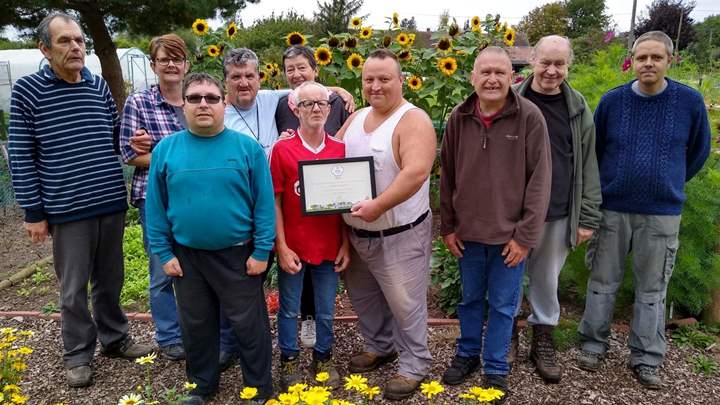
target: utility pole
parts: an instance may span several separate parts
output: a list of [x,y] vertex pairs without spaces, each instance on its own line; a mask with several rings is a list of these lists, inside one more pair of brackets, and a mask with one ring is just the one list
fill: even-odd
[[630,31],[628,37],[628,51],[630,51],[634,42],[635,38],[634,37],[634,32],[636,16],[637,0],[633,0],[633,4],[631,16],[631,20]]
[[680,2],[679,6],[680,14],[679,19],[678,30],[676,38],[675,49],[675,53],[676,59],[679,52],[679,43],[681,32],[684,13],[684,11],[682,7],[682,2]]

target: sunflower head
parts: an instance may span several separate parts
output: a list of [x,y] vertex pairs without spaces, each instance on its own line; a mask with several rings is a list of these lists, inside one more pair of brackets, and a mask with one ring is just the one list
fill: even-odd
[[340,39],[334,36],[330,36],[328,40],[328,46],[332,48],[337,48],[340,44],[341,43]]
[[411,33],[409,34],[408,35],[409,39],[408,46],[412,46],[414,43],[416,36],[416,34],[415,33]]
[[232,39],[237,33],[237,28],[235,22],[231,22],[226,29],[226,34],[228,38]]
[[472,32],[479,32],[481,28],[481,20],[479,16],[473,16],[470,22]]
[[392,16],[392,26],[394,27],[398,27],[399,25],[399,14],[396,12],[394,12]]
[[260,70],[259,73],[259,78],[261,83],[263,83],[267,82],[268,78],[268,75],[265,70]]
[[372,35],[373,31],[371,27],[362,27],[360,31],[358,36],[362,39],[368,39],[372,37]]
[[451,57],[447,57],[439,59],[438,64],[439,69],[444,75],[449,76],[453,75],[457,69],[457,62],[455,58]]
[[353,17],[350,21],[350,28],[355,29],[360,29],[362,25],[362,19],[359,17]]
[[192,29],[195,34],[201,36],[207,34],[209,30],[207,23],[204,19],[196,19],[192,25]]
[[388,36],[390,35],[386,35],[382,38],[381,43],[382,47],[386,48],[390,46],[392,42],[392,37]]
[[361,68],[364,62],[363,57],[356,53],[352,53],[348,58],[346,62],[349,69],[353,70]]
[[409,88],[413,91],[417,91],[421,89],[423,85],[423,82],[421,78],[417,76],[413,75],[408,79],[408,88]]
[[458,25],[454,22],[449,26],[448,30],[448,34],[452,37],[455,37],[460,34],[460,29]]
[[515,30],[510,27],[508,27],[504,33],[503,35],[503,39],[504,43],[508,46],[513,46],[516,38],[516,34]]
[[407,33],[401,32],[396,37],[396,43],[397,41],[400,45],[404,46],[408,45],[409,41],[409,37]]
[[305,45],[307,41],[305,37],[300,32],[294,31],[286,35],[285,40],[286,38],[286,43],[289,47],[290,46],[296,45],[303,46]]
[[412,55],[410,51],[406,49],[405,50],[401,50],[397,55],[399,60],[403,62],[409,61],[412,60]]
[[447,52],[451,51],[452,47],[452,39],[448,37],[447,37],[440,39],[436,45],[436,46],[438,50],[443,52]]
[[357,38],[353,37],[350,37],[346,39],[344,43],[344,47],[347,49],[352,49],[356,47],[357,45]]
[[332,60],[332,52],[328,48],[324,47],[319,47],[315,50],[314,55],[316,60],[319,65],[324,66],[328,65]]
[[209,47],[208,45],[207,51],[208,55],[214,58],[219,56],[221,52],[219,47],[215,45],[210,45]]

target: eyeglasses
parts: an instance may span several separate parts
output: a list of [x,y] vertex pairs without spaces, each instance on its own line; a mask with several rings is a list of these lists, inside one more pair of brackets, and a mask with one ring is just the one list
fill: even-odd
[[210,105],[218,104],[222,100],[221,96],[210,94],[206,95],[192,94],[190,95],[186,95],[185,99],[188,103],[193,104],[199,104],[203,98],[205,99],[206,103]]
[[159,65],[164,67],[169,65],[170,61],[171,62],[176,66],[178,66],[185,63],[186,60],[182,58],[161,58],[159,59],[155,59],[154,62]]
[[329,102],[328,100],[304,100],[297,103],[298,107],[307,109],[311,109],[315,107],[314,106],[316,103],[320,108],[324,108],[328,107],[330,103]]

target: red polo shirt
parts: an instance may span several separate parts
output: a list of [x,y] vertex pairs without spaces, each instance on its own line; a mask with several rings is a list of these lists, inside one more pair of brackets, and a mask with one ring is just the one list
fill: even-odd
[[302,216],[298,167],[298,161],[345,158],[345,145],[340,141],[326,134],[323,143],[315,150],[305,143],[299,135],[295,134],[291,137],[276,142],[272,149],[270,163],[274,192],[282,194],[282,210],[286,243],[304,262],[316,265],[326,260],[335,261],[342,242],[342,220],[341,215]]

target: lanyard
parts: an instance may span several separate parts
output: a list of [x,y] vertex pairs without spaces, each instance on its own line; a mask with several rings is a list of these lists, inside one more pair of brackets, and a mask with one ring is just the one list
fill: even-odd
[[259,108],[256,99],[255,105],[256,119],[257,133],[254,131],[246,120],[241,111],[237,106],[233,104],[233,106],[243,122],[256,140],[265,150],[266,147],[260,140]]

